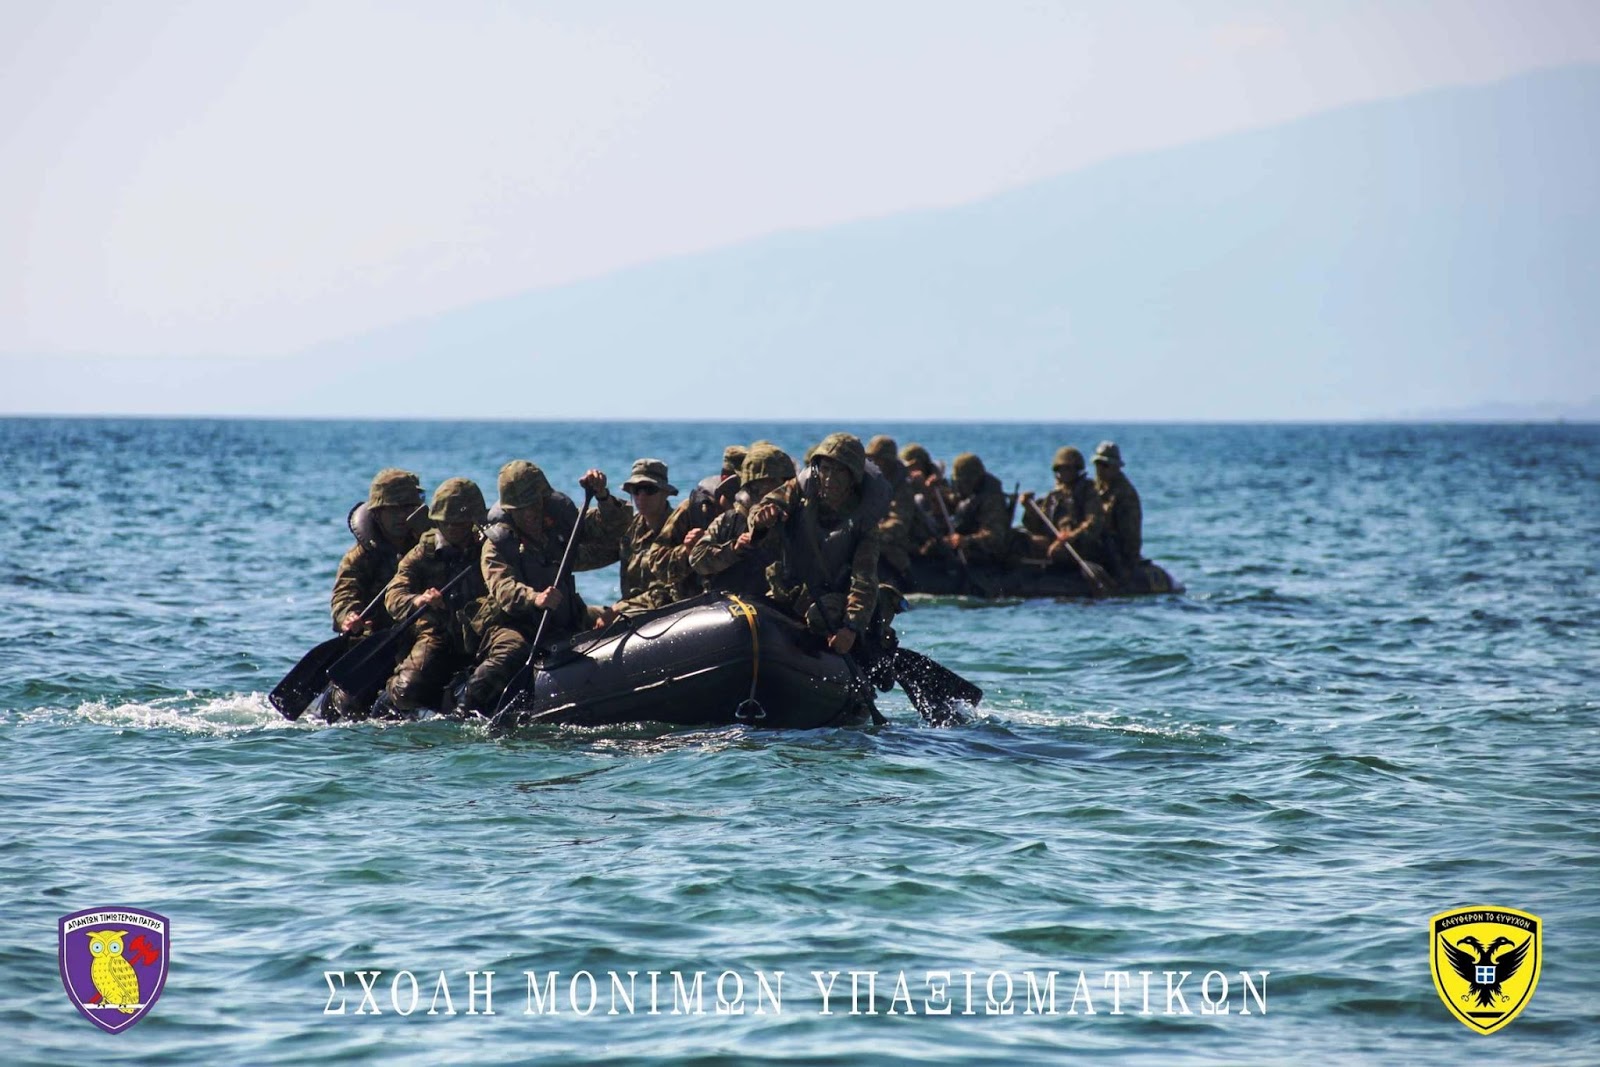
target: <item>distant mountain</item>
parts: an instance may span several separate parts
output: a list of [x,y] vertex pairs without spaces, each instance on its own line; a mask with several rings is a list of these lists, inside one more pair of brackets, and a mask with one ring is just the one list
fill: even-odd
[[25,410],[160,411],[329,415],[707,417],[1150,419],[1340,419],[1498,405],[1553,405],[1600,394],[1600,193],[1600,67],[1581,67],[1347,108],[1281,126],[1109,162],[965,206],[783,235],[473,306],[326,344],[283,360],[220,365],[181,359],[134,364],[10,361],[29,387]]

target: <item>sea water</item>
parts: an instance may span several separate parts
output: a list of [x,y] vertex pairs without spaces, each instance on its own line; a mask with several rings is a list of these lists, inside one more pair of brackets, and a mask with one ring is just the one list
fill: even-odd
[[[1,1060],[24,1063],[640,1062],[1045,1062],[1093,1052],[1143,1062],[1299,1062],[1312,1056],[1392,1062],[1600,1062],[1594,959],[1600,958],[1600,695],[1600,427],[1553,425],[1170,426],[432,423],[13,419],[0,422],[0,990]],[[492,485],[506,459],[533,458],[569,493],[591,465],[619,484],[638,455],[664,458],[681,489],[716,469],[724,444],[768,437],[796,453],[838,427],[923,442],[940,458],[975,450],[1005,485],[1046,490],[1054,449],[1116,438],[1144,502],[1144,550],[1187,585],[1184,595],[1100,602],[919,602],[900,621],[904,641],[981,685],[988,696],[969,726],[927,728],[898,692],[881,699],[888,727],[786,733],[743,728],[539,729],[496,741],[474,725],[283,722],[264,695],[305,650],[330,635],[327,599],[350,508],[384,465]],[[1490,1039],[1471,1034],[1441,1004],[1429,977],[1429,916],[1466,903],[1512,906],[1544,919],[1543,976],[1523,1014]],[[152,1012],[124,1034],[104,1035],[77,1016],[58,979],[56,919],[101,904],[152,909],[171,920],[170,977]],[[616,596],[616,568],[581,575],[580,590],[596,604]]]

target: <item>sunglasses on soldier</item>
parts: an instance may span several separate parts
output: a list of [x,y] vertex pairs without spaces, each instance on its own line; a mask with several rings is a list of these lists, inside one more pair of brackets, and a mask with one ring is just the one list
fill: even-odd
[[660,492],[660,488],[655,485],[646,483],[644,484],[638,484],[627,490],[631,495],[638,496],[650,496],[655,495]]

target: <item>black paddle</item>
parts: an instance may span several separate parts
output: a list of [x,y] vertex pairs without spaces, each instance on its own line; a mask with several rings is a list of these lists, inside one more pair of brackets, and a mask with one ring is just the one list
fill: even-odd
[[[516,714],[533,682],[533,663],[541,647],[544,634],[553,610],[546,607],[542,614],[525,663],[511,679],[504,690],[490,724],[491,733],[501,734],[514,723]],[[572,555],[581,535],[583,522],[595,494],[592,488],[585,486],[585,496],[567,541],[552,587],[559,589],[569,573]]]
[[892,653],[893,678],[921,716],[933,726],[961,725],[969,718],[959,709],[959,705],[976,706],[984,696],[981,689],[924,654],[901,646]]
[[[1109,577],[1099,565],[1087,562],[1068,541],[1058,539],[1057,543],[1062,545],[1075,563],[1088,585],[1092,596],[1097,599],[1107,597],[1109,589]],[[1049,530],[1057,528],[1034,500],[1029,499],[1026,504],[1032,509],[1035,515]]]
[[[331,665],[327,673],[329,682],[353,699],[366,702],[393,672],[397,643],[414,621],[433,605],[422,605],[414,608],[393,626],[364,638],[345,655]],[[439,590],[442,594],[447,593],[468,574],[476,570],[476,565],[468,563]]]
[[[306,654],[302,658],[268,695],[269,702],[289,721],[297,721],[315,698],[328,685],[328,669],[351,650],[357,638],[347,632],[341,634],[316,646]],[[362,610],[356,622],[364,621],[369,614],[381,601],[387,591],[386,585]]]

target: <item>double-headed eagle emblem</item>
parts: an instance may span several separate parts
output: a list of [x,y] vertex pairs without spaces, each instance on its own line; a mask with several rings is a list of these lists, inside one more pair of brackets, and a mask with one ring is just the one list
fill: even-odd
[[1484,906],[1458,909],[1435,916],[1429,926],[1432,936],[1431,967],[1438,994],[1461,1022],[1481,1033],[1491,1033],[1509,1023],[1530,1000],[1539,975],[1541,922],[1537,917],[1509,908]]

